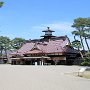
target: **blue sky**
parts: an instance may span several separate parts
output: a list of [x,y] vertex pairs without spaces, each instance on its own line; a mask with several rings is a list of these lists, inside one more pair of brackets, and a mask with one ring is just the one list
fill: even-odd
[[51,27],[51,29],[55,30],[55,33],[53,33],[54,35],[61,36],[66,35],[72,40],[73,40],[73,36],[71,35],[71,31],[75,30],[70,26],[73,24],[73,20],[76,18],[81,17],[90,17],[90,0],[1,0],[5,2],[4,6],[1,8],[0,9],[0,35],[7,36],[11,38],[12,39],[16,37],[22,37],[20,38],[31,39],[39,38],[45,33],[42,33],[42,30],[45,30],[47,26]]

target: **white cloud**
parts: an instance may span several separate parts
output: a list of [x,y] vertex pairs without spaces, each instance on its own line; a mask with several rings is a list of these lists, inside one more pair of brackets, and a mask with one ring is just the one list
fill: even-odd
[[52,23],[54,24],[49,24],[51,28],[55,29],[56,30],[67,30],[71,31],[72,30],[71,25],[70,23]]
[[31,28],[35,29],[39,30],[37,29],[41,30],[42,29],[43,30],[47,28],[45,27],[49,27],[54,30],[61,30],[62,31],[63,30],[68,31],[72,31],[74,29],[71,27],[72,23],[68,22],[61,22],[57,23],[53,23],[47,24],[42,24],[39,26],[35,26]]

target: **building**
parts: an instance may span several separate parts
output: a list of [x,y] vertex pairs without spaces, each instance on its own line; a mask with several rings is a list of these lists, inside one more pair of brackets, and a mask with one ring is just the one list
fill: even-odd
[[42,31],[46,33],[44,34],[46,35],[40,36],[44,38],[39,39],[31,40],[23,45],[20,49],[16,51],[11,54],[13,56],[11,57],[12,63],[13,65],[17,64],[30,65],[60,65],[64,64],[68,65],[77,64],[79,59],[81,56],[79,52],[72,47],[70,46],[70,42],[67,36],[54,36],[53,37],[52,32],[56,32],[52,30],[51,31],[49,27],[47,27],[47,30]]

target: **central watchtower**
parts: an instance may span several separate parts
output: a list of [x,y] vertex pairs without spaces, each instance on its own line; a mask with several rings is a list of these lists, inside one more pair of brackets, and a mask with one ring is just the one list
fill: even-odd
[[50,27],[47,27],[47,29],[42,31],[42,32],[46,32],[44,33],[46,34],[40,37],[44,37],[44,39],[49,39],[56,36],[51,35],[53,34],[51,33],[56,31],[50,30]]

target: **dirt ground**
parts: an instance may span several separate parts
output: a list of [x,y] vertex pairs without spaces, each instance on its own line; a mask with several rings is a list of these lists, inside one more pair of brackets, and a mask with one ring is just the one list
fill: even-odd
[[37,66],[21,65],[0,65],[0,90],[89,90],[90,88],[90,79],[83,78],[81,77],[77,77],[73,75],[69,75],[65,73],[69,73],[78,72],[78,71],[80,67],[78,66],[62,66],[64,65],[60,66]]

